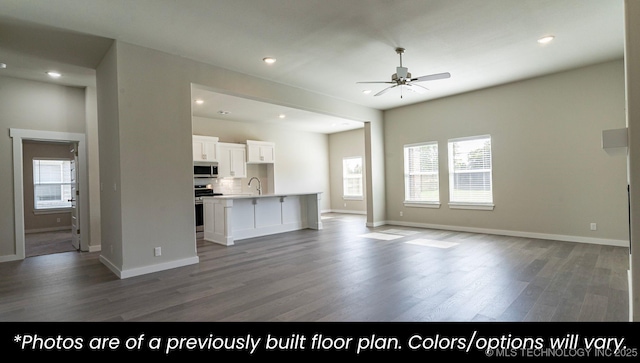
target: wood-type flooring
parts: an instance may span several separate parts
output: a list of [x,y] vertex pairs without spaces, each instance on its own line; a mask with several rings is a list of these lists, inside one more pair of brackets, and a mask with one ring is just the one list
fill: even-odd
[[120,279],[99,261],[100,252],[71,252],[40,256],[0,264],[0,321],[11,322],[123,322],[427,322],[628,321],[628,249],[620,247],[393,226],[366,228],[364,216],[326,214],[323,230],[305,230],[239,241],[234,246],[226,247],[197,239],[198,264],[125,279]]
[[76,251],[72,244],[72,237],[71,228],[70,230],[47,232],[31,233],[25,234],[25,253],[26,257],[30,257],[65,252]]

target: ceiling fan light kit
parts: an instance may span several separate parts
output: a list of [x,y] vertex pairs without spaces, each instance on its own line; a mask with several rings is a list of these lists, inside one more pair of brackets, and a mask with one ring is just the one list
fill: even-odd
[[391,81],[374,81],[356,82],[359,83],[376,83],[391,84],[391,85],[375,94],[374,96],[378,96],[383,94],[396,87],[405,87],[408,89],[417,93],[423,93],[429,89],[421,85],[415,84],[417,82],[429,81],[434,80],[450,78],[450,73],[446,72],[422,76],[413,78],[407,67],[403,67],[402,62],[402,55],[406,49],[398,47],[396,51],[400,58],[400,66],[396,68],[396,72],[391,77]]

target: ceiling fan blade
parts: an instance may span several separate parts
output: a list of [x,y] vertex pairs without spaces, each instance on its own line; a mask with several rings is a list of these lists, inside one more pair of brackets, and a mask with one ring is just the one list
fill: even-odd
[[391,86],[386,88],[379,92],[374,95],[374,96],[378,96],[383,94],[390,90],[391,89],[398,86],[396,85],[398,84],[395,84]]
[[355,82],[359,84],[372,83],[379,83],[392,84],[397,82],[389,81],[366,81],[362,82]]
[[407,83],[406,85],[408,89],[414,92],[422,94],[429,90],[429,89],[420,85],[416,84]]
[[423,76],[411,79],[411,82],[417,82],[435,80],[450,78],[451,77],[450,73],[446,72],[442,73],[441,73]]

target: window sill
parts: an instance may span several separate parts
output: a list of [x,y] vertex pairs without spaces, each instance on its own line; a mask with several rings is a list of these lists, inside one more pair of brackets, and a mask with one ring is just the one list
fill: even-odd
[[479,210],[493,210],[494,208],[494,204],[484,203],[449,203],[449,208],[452,209],[458,209]]
[[66,213],[70,212],[74,209],[72,208],[53,208],[49,209],[45,209],[33,210],[33,214],[36,215],[53,214]]
[[432,208],[436,209],[440,208],[441,204],[438,202],[425,202],[409,201],[405,201],[404,204],[405,207],[426,208]]
[[343,200],[349,200],[360,201],[364,200],[364,198],[359,196],[343,196]]

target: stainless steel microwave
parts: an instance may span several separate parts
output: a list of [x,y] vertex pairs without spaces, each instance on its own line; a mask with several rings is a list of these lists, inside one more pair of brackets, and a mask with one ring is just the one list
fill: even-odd
[[199,165],[194,165],[194,177],[197,178],[216,178],[218,175],[218,167],[217,165],[205,164],[201,164]]

